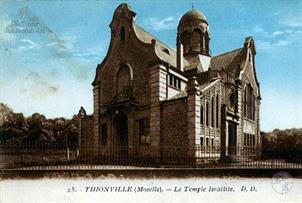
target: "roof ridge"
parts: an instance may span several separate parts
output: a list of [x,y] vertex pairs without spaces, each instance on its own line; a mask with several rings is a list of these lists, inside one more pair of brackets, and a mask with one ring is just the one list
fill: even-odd
[[214,56],[211,58],[213,58],[225,55],[230,54],[232,53],[243,49],[243,47],[239,48],[226,52],[219,55]]
[[142,27],[139,25],[135,23],[134,23],[136,27],[137,27],[147,34],[151,36],[153,38],[159,42],[167,48],[168,48],[173,51],[176,52],[176,50],[172,48],[168,45],[160,40],[159,39],[159,38],[154,36],[154,35],[147,31]]

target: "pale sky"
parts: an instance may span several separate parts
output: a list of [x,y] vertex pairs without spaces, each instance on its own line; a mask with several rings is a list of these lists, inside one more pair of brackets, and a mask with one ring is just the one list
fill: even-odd
[[[49,118],[58,117],[71,117],[78,112],[80,106],[85,106],[87,113],[92,113],[92,101],[93,97],[91,82],[93,81],[96,67],[105,58],[110,40],[110,31],[109,26],[115,9],[122,1],[9,1],[0,1],[0,101],[5,103],[18,112],[22,112],[27,116],[37,112],[41,113]],[[236,0],[230,1],[148,1],[126,1],[137,14],[136,22],[141,26],[174,49],[176,44],[176,30],[181,16],[192,8],[192,4],[207,17],[210,28],[211,39],[210,48],[214,56],[243,46],[245,37],[250,36],[254,37],[257,52],[256,59],[256,70],[261,89],[262,100],[260,117],[262,130],[268,131],[277,128],[302,127],[302,41],[302,1],[297,0],[287,1]]]

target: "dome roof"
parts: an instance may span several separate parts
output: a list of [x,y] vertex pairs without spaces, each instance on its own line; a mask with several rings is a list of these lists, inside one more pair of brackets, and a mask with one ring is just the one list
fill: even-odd
[[201,12],[195,9],[193,9],[183,15],[180,21],[179,25],[180,27],[192,24],[192,22],[201,21],[205,22],[206,24],[207,22],[207,20],[204,14]]

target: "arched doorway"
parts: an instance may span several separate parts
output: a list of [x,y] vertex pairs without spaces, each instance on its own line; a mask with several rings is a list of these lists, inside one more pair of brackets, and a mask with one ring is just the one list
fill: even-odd
[[128,120],[127,116],[123,113],[119,112],[115,117],[114,119],[116,136],[116,145],[117,147],[121,147],[122,151],[127,151],[128,145]]

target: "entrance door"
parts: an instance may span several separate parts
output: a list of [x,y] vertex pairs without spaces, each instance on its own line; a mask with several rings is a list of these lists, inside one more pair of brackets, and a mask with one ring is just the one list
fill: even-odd
[[228,138],[229,142],[228,149],[228,154],[231,155],[236,155],[237,139],[237,128],[236,123],[232,122],[229,122],[228,129]]
[[127,155],[128,147],[128,119],[126,115],[122,113],[120,113],[115,117],[116,133],[116,145],[121,153],[125,155]]

